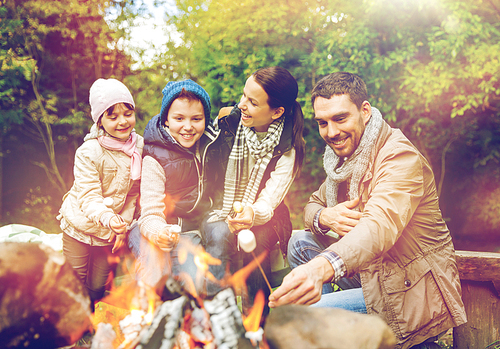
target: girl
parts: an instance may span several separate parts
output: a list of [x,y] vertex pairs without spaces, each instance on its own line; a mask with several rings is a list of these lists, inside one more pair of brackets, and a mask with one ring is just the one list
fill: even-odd
[[[285,251],[292,228],[288,209],[283,200],[302,165],[305,145],[302,135],[304,120],[300,105],[296,100],[298,92],[297,82],[286,69],[278,67],[269,67],[258,70],[250,76],[246,82],[240,102],[225,116],[220,118],[218,124],[224,139],[221,149],[222,167],[225,171],[223,198],[218,210],[213,212],[205,222],[202,230],[206,251],[212,256],[221,260],[222,264],[218,266],[210,266],[210,272],[219,280],[223,278],[227,263],[238,254],[242,257],[245,265],[252,261],[252,256],[237,249],[236,236],[235,232],[245,229],[251,229],[256,237],[257,244],[255,255],[268,251],[279,241],[283,252]],[[258,269],[246,280],[251,299],[260,288],[269,295],[269,291]],[[216,283],[207,282],[207,295],[214,295],[220,289]],[[242,202],[244,208],[241,213],[235,214],[232,205],[237,201]],[[268,256],[263,264],[266,273],[270,274],[270,261]],[[224,115],[227,108],[222,108],[220,115]]]
[[[199,228],[203,215],[211,208],[211,200],[207,197],[206,177],[205,164],[211,157],[209,150],[214,149],[213,145],[217,138],[217,134],[210,125],[210,99],[206,91],[191,79],[177,82],[170,82],[164,87],[160,113],[151,119],[146,127],[144,135],[145,142],[141,188],[141,212],[137,227],[133,228],[129,240],[129,246],[137,258],[136,268],[138,278],[150,286],[154,286],[166,275],[178,275],[185,271],[195,282],[197,268],[194,262],[192,252],[181,265],[178,259],[179,248],[192,251],[191,245],[197,246],[201,244]],[[174,226],[180,230],[174,232]]]
[[84,142],[76,151],[74,169],[75,180],[71,189],[64,197],[58,218],[63,232],[63,253],[88,290],[92,304],[103,296],[106,282],[110,269],[107,259],[108,252],[114,253],[122,247],[126,240],[126,234],[133,219],[139,191],[139,183],[141,171],[141,157],[143,145],[143,138],[134,132],[135,121],[134,101],[127,87],[116,79],[99,79],[91,86],[89,100],[91,107],[91,115],[94,122],[89,134],[84,138]]

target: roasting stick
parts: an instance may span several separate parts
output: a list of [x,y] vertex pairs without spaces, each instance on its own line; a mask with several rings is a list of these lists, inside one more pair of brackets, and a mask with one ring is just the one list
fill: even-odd
[[[260,263],[255,255],[254,250],[256,246],[256,241],[254,233],[250,230],[246,229],[242,230],[238,233],[238,243],[241,248],[246,252],[252,254],[253,258],[257,265],[260,271],[263,276],[270,291],[272,294],[272,288],[264,272]],[[233,205],[233,210],[237,213],[241,213],[243,210],[243,206],[240,202],[236,201]]]

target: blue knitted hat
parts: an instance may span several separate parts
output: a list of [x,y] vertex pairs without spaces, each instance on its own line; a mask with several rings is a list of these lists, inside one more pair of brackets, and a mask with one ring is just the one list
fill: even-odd
[[211,111],[210,98],[207,92],[199,85],[190,79],[186,79],[188,80],[173,82],[168,82],[162,91],[163,95],[162,103],[160,112],[160,116],[161,124],[164,125],[165,124],[169,108],[172,103],[177,97],[181,93],[182,89],[193,93],[198,96],[203,106],[205,115],[205,119],[206,125],[210,124],[210,117]]

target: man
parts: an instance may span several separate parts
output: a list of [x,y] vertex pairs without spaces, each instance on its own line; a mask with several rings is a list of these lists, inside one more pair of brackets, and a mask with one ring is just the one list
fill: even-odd
[[[461,298],[461,290],[451,237],[440,211],[433,173],[428,162],[398,129],[393,129],[384,121],[380,112],[367,101],[366,85],[357,75],[343,72],[327,75],[312,90],[312,102],[320,134],[327,144],[323,163],[328,178],[311,197],[303,212],[307,230],[294,235],[289,244],[289,261],[293,270],[269,298],[270,308],[291,303],[338,307],[381,316],[389,325],[398,339],[397,348],[428,348],[428,344],[448,329],[466,322],[465,310]],[[322,285],[358,274],[363,287],[321,296]],[[339,240],[324,234],[330,230],[339,235]]]

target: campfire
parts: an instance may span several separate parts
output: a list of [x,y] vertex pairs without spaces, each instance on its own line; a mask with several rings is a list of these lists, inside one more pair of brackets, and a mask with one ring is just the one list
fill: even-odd
[[[128,282],[110,290],[110,295],[97,304],[95,312],[91,317],[94,331],[91,348],[98,349],[140,349],[173,348],[183,349],[200,348],[268,348],[263,337],[263,330],[260,325],[265,302],[264,293],[259,292],[249,313],[243,315],[237,303],[237,294],[246,293],[246,279],[254,269],[258,267],[266,255],[261,255],[255,258],[254,262],[219,282],[224,289],[210,299],[197,294],[195,285],[206,277],[213,281],[217,281],[208,271],[208,265],[220,263],[198,246],[188,246],[186,251],[180,252],[180,263],[188,252],[193,253],[198,270],[197,280],[190,280],[183,274],[183,284],[168,275],[154,288],[137,281],[130,277]],[[126,270],[125,275],[132,275],[134,271]],[[131,263],[122,263],[123,267]]]
[[[236,348],[240,349],[295,348],[333,348],[342,349],[365,348],[394,348],[395,337],[385,322],[377,316],[359,314],[340,309],[317,308],[295,305],[283,306],[272,310],[267,318],[261,319],[266,300],[263,292],[258,293],[250,310],[242,312],[237,302],[237,295],[246,293],[245,280],[254,269],[258,268],[265,255],[256,256],[253,262],[232,275],[228,275],[221,281],[222,291],[211,298],[196,294],[195,281],[179,283],[177,279],[167,276],[153,288],[134,279],[132,258],[122,258],[117,269],[122,275],[115,274],[109,295],[96,304],[94,313],[90,314],[90,301],[83,286],[70,266],[61,254],[42,244],[26,243],[1,243],[0,248],[0,348],[60,348],[68,345],[72,348],[109,349],[153,349]],[[217,263],[199,247],[196,253],[199,272],[210,278],[207,263]]]

